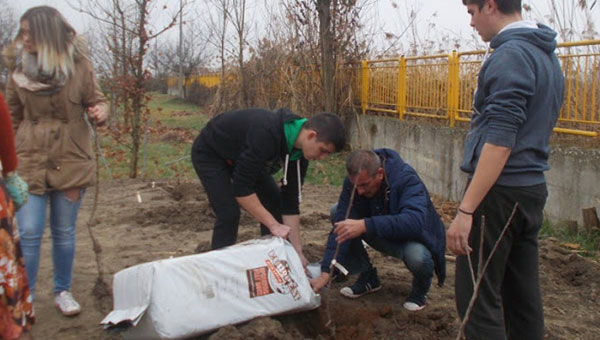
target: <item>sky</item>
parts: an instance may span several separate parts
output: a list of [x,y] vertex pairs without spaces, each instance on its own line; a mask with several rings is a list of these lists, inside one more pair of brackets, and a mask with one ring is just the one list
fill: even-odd
[[[439,31],[443,32],[452,37],[460,37],[464,39],[472,39],[473,31],[469,24],[470,18],[461,0],[370,0],[376,3],[372,10],[371,17],[371,22],[375,22],[385,32],[399,34],[409,19],[410,10],[417,11],[418,25],[425,31],[433,23]],[[49,5],[57,8],[75,28],[79,32],[85,32],[87,27],[93,20],[85,14],[80,13],[69,6],[67,0],[21,0],[17,1],[10,1],[10,5],[16,10],[18,18],[28,8],[40,5]],[[542,14],[549,13],[546,5],[549,0],[523,0],[523,4],[529,4]],[[600,10],[598,5],[592,11],[592,22],[600,23]],[[175,7],[179,4],[179,0],[163,0]],[[259,3],[270,3],[280,0],[255,0]],[[168,34],[177,37],[177,30],[173,29]],[[196,0],[196,3],[204,4],[208,0]],[[78,0],[69,0],[74,3]],[[600,26],[595,28],[600,31]],[[397,4],[394,8],[393,3]],[[251,17],[257,17],[258,14]]]
[[[442,27],[453,30],[462,30],[466,31],[470,30],[468,23],[469,18],[463,5],[460,0],[428,0],[420,1],[422,4],[418,15],[423,18],[434,18],[437,23]],[[18,1],[11,1],[11,5],[16,9],[18,18],[27,9],[34,6],[47,5],[57,8],[78,31],[85,31],[86,23],[90,21],[89,17],[76,11],[69,7],[66,0],[20,0]],[[401,15],[405,15],[398,9],[394,9],[391,5],[392,0],[377,0],[379,16],[383,18],[383,22],[388,25],[390,30],[394,29],[394,17]],[[397,0],[398,5],[402,4],[404,0]],[[177,4],[178,0],[170,0],[170,2]],[[433,16],[437,11],[437,16]]]

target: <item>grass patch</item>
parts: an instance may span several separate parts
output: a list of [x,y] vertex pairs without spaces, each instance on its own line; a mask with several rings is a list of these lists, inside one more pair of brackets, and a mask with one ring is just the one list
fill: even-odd
[[[202,107],[187,103],[176,97],[153,92],[148,106],[150,110],[150,126],[159,132],[151,133],[145,150],[146,163],[144,167],[144,136],[141,136],[138,167],[138,177],[151,178],[172,178],[193,179],[197,178],[189,158],[191,147],[191,142],[161,141],[159,137],[164,137],[164,127],[191,131],[188,135],[195,136],[205,125],[208,120]],[[100,141],[112,178],[125,178],[129,176],[130,160],[131,156],[129,136],[121,136],[119,143],[108,128],[105,133],[100,136]],[[110,178],[106,165],[100,159],[100,179],[106,179]],[[155,129],[162,125],[163,129]]]
[[204,108],[188,103],[179,98],[155,92],[151,93],[152,98],[148,104],[148,107],[151,111],[151,123],[155,124],[159,121],[165,126],[172,128],[180,128],[198,131],[205,126],[209,119],[208,115],[204,114]]
[[341,187],[346,176],[346,172],[345,163],[349,152],[344,151],[331,155],[326,160],[316,161],[310,161],[305,181],[312,184],[326,184]]
[[184,102],[182,99],[165,94],[160,93],[156,92],[150,92],[151,98],[149,104],[148,102],[148,106],[152,111],[156,110],[161,107],[163,112],[168,114],[179,111],[199,111],[203,112],[205,110],[203,108],[189,103]]
[[[183,143],[174,143],[154,142],[148,144],[146,150],[146,161],[144,167],[144,151],[140,150],[139,154],[138,173],[138,177],[142,178],[166,178],[195,179],[196,175],[189,159],[191,145]],[[114,139],[109,136],[104,136],[101,140],[101,144],[112,178],[126,178],[129,176],[130,161],[130,150],[128,146],[116,143]],[[100,179],[109,179],[109,175],[105,165],[100,159]]]
[[584,256],[597,259],[600,254],[600,231],[587,231],[583,230],[571,231],[565,225],[559,224],[554,225],[545,220],[539,234],[541,238],[545,238],[552,237],[557,239],[562,243],[569,246],[568,248],[575,250]]
[[196,179],[197,177],[189,157],[191,149],[191,145],[185,144],[153,143],[152,149],[148,149],[145,176],[152,178],[161,178]]
[[[343,151],[329,156],[326,160],[310,161],[308,169],[306,174],[304,183],[330,185],[341,187],[346,174],[345,166],[345,162],[348,152]],[[277,183],[279,183],[283,176],[283,167],[273,175],[273,176]],[[288,176],[290,176],[289,171],[293,171],[294,176],[296,173],[295,166],[292,170],[288,169]]]
[[180,128],[190,130],[199,133],[201,129],[205,126],[209,119],[205,114],[194,112],[188,115],[177,117],[173,116],[160,118],[160,120],[163,125],[170,128]]
[[[192,143],[175,141],[161,141],[162,135],[150,135],[146,150],[146,165],[143,164],[143,135],[141,141],[142,145],[139,155],[138,176],[152,179],[167,178],[197,179],[189,157]],[[151,111],[151,127],[163,126],[168,128],[189,130],[195,136],[206,124],[209,119],[202,107],[187,103],[176,97],[153,92],[151,100],[148,105]],[[331,155],[327,160],[310,162],[309,168],[305,179],[307,183],[341,186],[345,177],[345,160],[348,155],[347,151]],[[129,142],[118,142],[108,132],[100,137],[101,145],[113,178],[125,178],[129,176],[130,158]],[[100,164],[100,173],[101,179],[108,179],[109,175],[104,164]],[[275,177],[279,179],[282,175],[280,171]],[[128,137],[123,140],[128,141]]]

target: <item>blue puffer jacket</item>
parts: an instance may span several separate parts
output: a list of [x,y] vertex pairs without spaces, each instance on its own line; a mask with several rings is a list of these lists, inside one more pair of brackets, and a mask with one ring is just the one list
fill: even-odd
[[[376,149],[375,152],[383,159],[387,182],[382,181],[382,189],[378,195],[370,199],[356,194],[349,216],[350,219],[364,219],[368,235],[400,242],[415,241],[424,245],[431,253],[434,261],[438,284],[442,287],[445,277],[445,228],[431,201],[426,187],[413,168],[402,160],[398,153],[389,149]],[[337,211],[334,221],[340,221],[344,219],[350,202],[351,191],[353,187],[352,183],[346,177],[338,203]],[[321,265],[323,271],[328,272],[336,247],[335,235],[331,232],[328,238],[325,254]],[[340,246],[337,261],[344,263],[344,258],[349,241]],[[389,204],[386,205],[385,194],[389,188]]]

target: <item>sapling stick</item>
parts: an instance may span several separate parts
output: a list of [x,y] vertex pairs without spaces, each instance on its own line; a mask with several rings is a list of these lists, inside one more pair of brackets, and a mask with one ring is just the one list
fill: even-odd
[[[336,259],[339,253],[340,244],[339,243],[336,245],[336,249],[330,265],[330,273],[329,280],[327,286],[329,287],[331,284],[333,276],[333,270],[337,261]],[[350,202],[347,210],[345,215],[345,219],[348,219],[354,198],[356,186],[355,182],[350,198]],[[332,321],[328,304],[327,302],[326,306],[328,321],[326,325],[327,327]]]
[[[330,274],[328,282],[327,287],[330,287],[332,282],[334,265],[336,265],[340,247],[340,243],[336,244],[336,249],[330,265]],[[348,219],[350,214],[353,203],[357,185],[358,177],[354,182],[352,191],[350,197],[349,203],[345,215],[345,220]],[[328,300],[330,292],[328,292],[326,296],[326,300],[325,307],[328,320],[325,326],[328,327],[331,325],[332,333],[335,334],[335,327],[332,322],[331,314],[330,313]],[[358,168],[358,174],[360,174],[362,170],[362,161],[361,161]]]
[[[515,203],[513,210],[501,233],[495,243],[483,266],[480,265],[483,259],[483,252],[479,251],[479,267],[481,268],[478,272],[476,281],[473,289],[473,293],[464,317],[461,324],[456,340],[459,340],[463,338],[466,325],[468,321],[478,294],[479,288],[483,280],[485,271],[497,249],[509,226],[511,224],[518,207],[518,203]],[[483,234],[484,232],[484,227],[481,228],[480,249],[483,249],[484,238]],[[470,264],[469,268],[473,277],[474,275],[473,268]],[[468,244],[463,245],[468,254]],[[482,227],[485,223],[485,220],[482,220]]]
[[[99,192],[99,162],[98,164],[99,152],[96,148],[95,153],[96,168],[95,166],[96,176],[94,198],[91,212],[88,220],[87,227],[88,232],[92,241],[98,275],[94,289],[95,295],[98,296],[102,296],[111,295],[108,286],[104,280],[104,272],[102,264],[102,254],[101,256],[102,249],[100,244],[94,235],[92,228],[93,218],[94,218],[97,207]],[[99,146],[96,128],[96,124],[95,120],[92,124],[92,128],[95,140],[95,145]]]

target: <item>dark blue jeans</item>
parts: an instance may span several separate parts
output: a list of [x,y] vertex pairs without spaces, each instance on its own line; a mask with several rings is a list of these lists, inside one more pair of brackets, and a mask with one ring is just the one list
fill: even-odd
[[[374,249],[387,255],[395,257],[402,260],[413,276],[411,292],[407,300],[421,305],[425,303],[426,297],[431,285],[434,271],[434,264],[431,253],[425,246],[418,242],[412,241],[406,241],[388,240],[381,238],[365,235],[362,237],[347,241],[350,243],[346,256],[339,262],[352,274],[361,273],[373,268],[363,242],[365,242]],[[337,204],[332,207],[331,216],[335,216],[335,212],[337,208]]]

